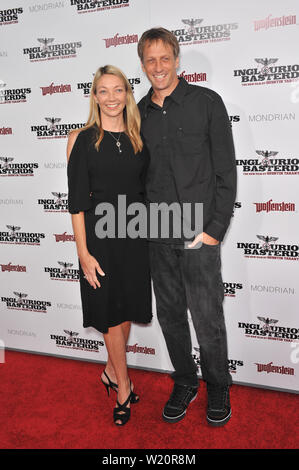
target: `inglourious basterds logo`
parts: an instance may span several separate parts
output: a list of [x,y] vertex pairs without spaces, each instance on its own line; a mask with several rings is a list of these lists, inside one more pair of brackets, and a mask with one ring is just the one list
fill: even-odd
[[50,193],[57,199],[51,198],[44,198],[38,199],[37,203],[43,206],[44,210],[44,212],[68,212],[68,202],[67,193],[53,192]]
[[242,283],[230,282],[223,282],[224,291],[224,295],[228,297],[236,297],[236,294],[238,291],[243,289],[243,287]]
[[23,13],[23,8],[19,7],[15,8],[11,8],[4,10],[0,10],[0,26],[18,23],[19,19],[19,15]]
[[70,0],[70,5],[76,7],[77,13],[86,13],[113,9],[125,7],[129,7],[129,0]]
[[37,41],[40,45],[29,47],[23,48],[23,54],[29,58],[30,62],[45,61],[49,60],[62,59],[66,59],[75,58],[77,55],[77,49],[82,47],[81,41],[77,41],[61,43],[54,43],[55,38],[49,38],[46,37],[42,38],[38,38]]
[[34,170],[38,168],[38,163],[31,162],[23,163],[13,163],[14,157],[4,156],[0,156],[0,177],[11,176],[34,176]]
[[258,65],[246,68],[234,70],[234,77],[237,77],[241,79],[241,85],[245,86],[248,85],[263,85],[267,84],[290,83],[298,80],[299,76],[299,64],[285,64],[281,65],[275,64],[280,60],[277,58],[255,58],[254,60]]
[[22,103],[27,101],[27,95],[31,93],[31,88],[18,88],[14,89],[6,88],[7,84],[2,82],[1,84],[0,82],[0,104],[7,104]]
[[45,233],[30,232],[26,232],[20,231],[22,226],[6,225],[7,231],[0,231],[0,244],[7,244],[20,245],[18,244],[27,245],[40,245],[41,239],[45,239]]
[[[90,81],[86,81],[88,82],[81,82],[77,83],[77,89],[82,91],[84,97],[89,98],[90,96],[90,91],[92,86],[92,82]],[[139,77],[135,77],[133,78],[128,78],[128,80],[131,86],[131,88],[134,94],[134,92],[137,84],[138,86],[141,82],[141,78]]]
[[[230,359],[228,359],[228,363],[229,371],[233,373],[236,373],[237,371],[237,367],[242,367],[244,364],[242,360]],[[201,366],[200,355],[200,348],[196,347],[192,347],[195,351],[194,355],[193,353],[192,356],[194,361],[196,365],[198,370]]]
[[62,330],[65,334],[61,335],[51,334],[50,336],[51,340],[55,341],[56,346],[62,348],[68,349],[77,350],[88,352],[92,352],[99,353],[99,348],[104,346],[104,341],[94,340],[78,337],[79,333],[71,330]]
[[28,299],[28,294],[21,292],[13,291],[14,296],[7,297],[5,296],[1,296],[1,301],[6,304],[6,308],[12,310],[29,311],[43,313],[47,313],[48,307],[51,307],[51,302],[46,300]]
[[238,322],[238,328],[243,329],[246,337],[253,338],[259,338],[280,341],[292,342],[299,339],[299,329],[294,327],[290,327],[280,326],[276,324],[280,321],[274,318],[271,318],[272,314],[271,316],[256,316],[260,323],[252,323]]
[[298,261],[299,257],[299,245],[295,244],[285,244],[277,242],[279,238],[275,236],[267,235],[256,235],[257,239],[261,242],[237,242],[237,248],[243,251],[244,257],[249,258],[265,259],[280,260],[285,260]]
[[290,157],[288,158],[282,158],[278,156],[279,152],[270,150],[256,150],[257,158],[241,159],[236,159],[236,166],[242,168],[243,175],[299,175],[299,158]]
[[73,263],[63,261],[59,261],[57,262],[60,267],[44,267],[44,271],[49,274],[50,280],[69,281],[79,281],[79,270],[77,269],[72,269]]
[[84,127],[85,123],[60,123],[62,118],[52,117],[44,117],[47,124],[41,125],[31,125],[31,132],[36,133],[37,139],[48,139],[67,138],[69,131],[75,129],[79,129]]
[[231,31],[238,29],[238,22],[230,23],[207,25],[202,24],[204,21],[204,19],[196,18],[192,18],[188,19],[182,19],[181,21],[186,26],[175,29],[171,30],[171,31],[176,37],[180,45],[185,45],[200,44],[217,42],[231,40]]

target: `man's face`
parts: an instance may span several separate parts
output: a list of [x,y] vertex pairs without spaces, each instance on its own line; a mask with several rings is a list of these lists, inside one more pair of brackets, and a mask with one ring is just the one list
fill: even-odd
[[161,40],[151,42],[147,41],[144,48],[143,55],[143,61],[142,68],[151,83],[154,90],[163,91],[172,90],[175,86],[177,82],[177,75],[176,70],[179,64],[179,59],[174,57],[173,49],[169,44],[165,43]]

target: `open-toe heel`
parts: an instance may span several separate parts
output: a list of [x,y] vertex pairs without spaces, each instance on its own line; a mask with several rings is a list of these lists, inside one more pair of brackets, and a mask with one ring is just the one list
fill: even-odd
[[129,396],[123,404],[120,404],[117,399],[117,404],[118,406],[114,408],[113,414],[114,422],[116,425],[121,426],[126,424],[130,418],[131,411],[129,407],[126,406],[131,402],[131,398],[132,392],[130,392]]
[[104,382],[102,378],[101,377],[101,381],[105,387],[107,391],[108,396],[110,396],[110,388],[116,392],[117,392],[118,388],[118,385],[111,381],[105,370],[104,369],[104,374],[108,381],[108,383]]

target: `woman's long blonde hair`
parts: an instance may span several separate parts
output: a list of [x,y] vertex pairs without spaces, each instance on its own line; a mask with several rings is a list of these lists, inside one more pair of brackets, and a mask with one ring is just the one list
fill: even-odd
[[120,69],[112,65],[107,65],[100,67],[96,72],[93,81],[90,94],[90,109],[88,119],[85,125],[81,130],[87,129],[95,125],[99,131],[99,135],[97,140],[95,143],[95,148],[99,151],[100,144],[104,136],[104,132],[101,121],[100,110],[98,105],[94,99],[94,95],[96,95],[96,88],[98,81],[103,75],[108,74],[117,76],[123,81],[127,95],[127,101],[124,110],[124,115],[125,131],[131,141],[135,154],[143,149],[143,143],[140,134],[141,120],[139,111],[134,98],[131,86],[127,78]]

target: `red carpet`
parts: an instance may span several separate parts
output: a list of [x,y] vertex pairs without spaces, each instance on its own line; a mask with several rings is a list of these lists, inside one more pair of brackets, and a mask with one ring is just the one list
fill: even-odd
[[176,424],[165,424],[161,418],[162,407],[167,400],[172,387],[172,380],[165,374],[130,369],[130,375],[141,398],[140,404],[132,405],[132,416],[130,422],[123,428],[116,427],[111,420],[116,397],[115,392],[108,400],[106,391],[99,380],[99,374],[104,365],[12,351],[6,351],[5,363],[0,365],[0,449],[297,449],[299,441],[298,434],[298,395],[287,393],[234,385],[231,389],[232,419],[222,428],[211,428],[206,422],[205,414],[206,400],[206,387],[202,381],[198,397],[190,406],[184,420]]

